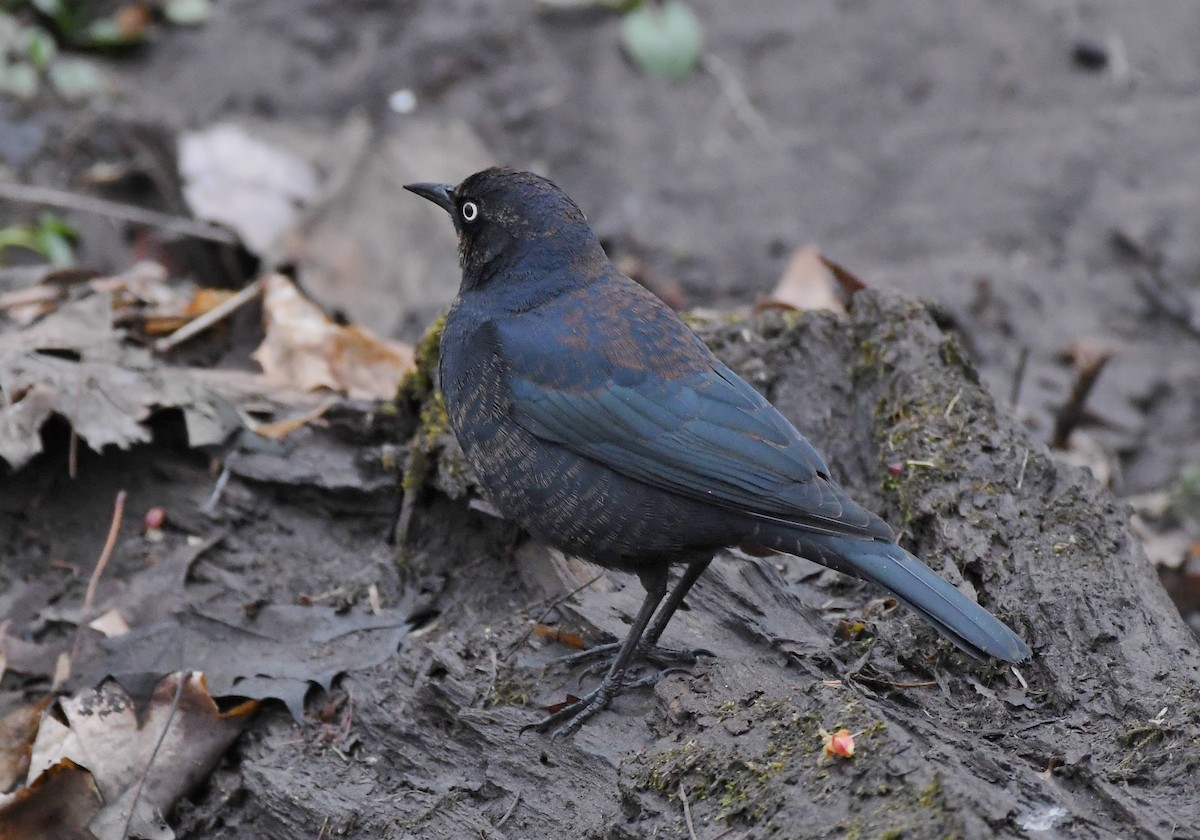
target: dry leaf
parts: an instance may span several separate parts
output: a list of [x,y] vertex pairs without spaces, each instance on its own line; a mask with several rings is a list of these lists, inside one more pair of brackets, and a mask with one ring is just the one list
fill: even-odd
[[196,290],[191,299],[181,306],[175,304],[161,306],[142,314],[142,328],[147,335],[165,335],[177,330],[235,296],[236,292],[229,290],[202,288]]
[[184,181],[184,196],[195,217],[226,225],[236,232],[250,250],[261,256],[268,253],[282,237],[298,224],[304,207],[317,197],[319,184],[314,166],[299,156],[251,135],[240,126],[227,123],[192,132],[184,132],[179,137],[179,169]]
[[263,304],[266,338],[253,355],[263,368],[265,378],[272,384],[307,390],[325,388],[346,393],[355,398],[386,399],[394,396],[402,378],[414,368],[413,348],[402,343],[384,341],[362,327],[337,325],[314,304],[305,298],[288,278],[277,274],[267,278]]
[[838,293],[838,282],[833,272],[813,245],[807,245],[794,252],[781,278],[767,300],[759,305],[758,309],[777,307],[801,310],[826,310],[845,313],[845,307]]
[[582,636],[578,633],[563,630],[559,628],[539,623],[534,625],[532,631],[533,635],[541,639],[558,643],[577,650],[582,650],[585,646]]
[[573,704],[579,702],[580,698],[572,694],[568,693],[565,700],[561,702],[548,705],[541,707],[544,712],[553,715]]
[[129,632],[130,627],[117,609],[110,609],[89,623],[89,627],[101,633],[108,638],[122,635]]
[[337,400],[329,397],[319,405],[297,416],[269,423],[255,424],[252,429],[258,435],[278,441],[282,441],[291,433],[324,415],[331,408],[337,404]]
[[220,443],[241,424],[233,407],[184,371],[160,368],[144,350],[122,344],[123,333],[113,327],[111,294],[95,294],[67,305],[26,329],[0,334],[0,387],[7,399],[0,409],[0,457],[16,470],[43,449],[39,430],[53,413],[63,416],[94,451],[110,444],[123,448],[151,439],[150,429],[143,424],[155,411],[176,406],[182,411],[190,443],[195,446]]
[[0,838],[7,840],[97,840],[87,826],[101,810],[100,796],[90,773],[69,760],[64,760],[45,771],[31,786],[18,791],[10,797],[0,796]]
[[43,712],[53,699],[53,695],[47,694],[38,701],[16,708],[0,719],[0,792],[10,790],[27,774],[32,746],[38,729],[38,724]]
[[[138,806],[133,822],[133,836],[163,837],[162,814],[168,812],[178,799],[202,781],[247,723],[258,704],[252,700],[222,713],[208,694],[202,674],[182,671],[163,678],[155,687],[144,713],[140,718],[131,698],[121,686],[110,679],[97,688],[58,702],[61,714],[44,714],[30,755],[30,788],[0,802],[0,826],[15,808],[19,814],[39,799],[35,792],[73,766],[87,768],[103,806],[85,825],[100,840],[122,838],[126,818],[136,796]],[[78,800],[91,794],[79,785],[55,798],[59,806],[72,812],[86,805]],[[152,784],[139,785],[152,760]],[[49,772],[49,782],[40,779]]]

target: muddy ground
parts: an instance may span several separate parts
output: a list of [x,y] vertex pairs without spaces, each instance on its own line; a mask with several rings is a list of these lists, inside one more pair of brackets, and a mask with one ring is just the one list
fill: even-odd
[[[835,637],[838,619],[859,617],[875,593],[786,560],[719,559],[667,636],[713,649],[717,659],[626,698],[569,744],[516,731],[575,685],[561,670],[539,671],[561,648],[523,639],[533,618],[592,574],[539,551],[464,501],[423,493],[408,539],[409,578],[401,577],[385,539],[396,504],[390,476],[365,475],[356,456],[418,426],[411,405],[391,427],[335,426],[309,440],[314,453],[336,438],[340,473],[291,451],[289,477],[249,456],[211,514],[198,512],[214,489],[208,456],[185,450],[168,420],[154,446],[82,457],[76,482],[65,477],[63,429],[47,430],[47,455],[0,481],[4,517],[0,577],[6,587],[44,586],[77,603],[106,531],[116,489],[130,490],[129,511],[169,508],[168,550],[192,534],[222,539],[189,566],[186,605],[229,610],[332,592],[359,607],[372,582],[389,608],[410,607],[419,621],[396,657],[351,671],[329,696],[313,691],[306,725],[272,703],[174,820],[178,837],[688,837],[680,790],[687,794],[697,837],[914,836],[1198,837],[1197,651],[1138,549],[1115,497],[1043,449],[1076,375],[1058,356],[1075,340],[1098,341],[1115,351],[1089,401],[1117,497],[1167,490],[1200,461],[1200,343],[1186,309],[1198,300],[1200,201],[1200,8],[1186,0],[1140,8],[1085,2],[829,2],[695,3],[709,38],[704,70],[677,84],[642,76],[620,52],[610,12],[539,12],[532,3],[223,1],[204,27],[164,30],[156,43],[108,62],[119,95],[85,108],[2,106],[4,125],[36,141],[2,144],[10,171],[35,183],[77,189],[96,162],[132,162],[143,175],[114,195],[182,213],[171,153],[176,132],[234,118],[312,156],[343,186],[286,255],[311,293],[352,320],[412,340],[452,295],[456,282],[450,226],[397,187],[408,180],[455,180],[493,161],[545,171],[576,196],[615,257],[636,258],[648,283],[683,306],[725,309],[751,304],[772,289],[794,247],[812,241],[872,285],[933,300],[937,321],[889,295],[864,297],[849,317],[768,315],[710,333],[725,355],[812,436],[848,487],[891,520],[935,567],[958,574],[1031,641],[1039,658],[1021,676],[964,662],[903,609],[871,616],[867,638]],[[613,574],[555,609],[547,619],[592,638],[621,633],[640,596],[635,583]],[[141,245],[125,225],[78,214],[81,259],[105,271],[127,268]],[[111,597],[165,553],[128,532],[104,582]],[[246,283],[246,263],[178,247],[167,256],[211,285]],[[822,761],[816,729],[846,726],[860,735],[854,762]],[[245,365],[252,322],[207,353],[210,361]],[[405,87],[417,95],[413,114],[389,112],[387,95]],[[939,470],[891,476],[889,465],[933,459]],[[1108,57],[1102,68],[1078,60],[1081,44]],[[973,369],[992,396],[973,389]]]

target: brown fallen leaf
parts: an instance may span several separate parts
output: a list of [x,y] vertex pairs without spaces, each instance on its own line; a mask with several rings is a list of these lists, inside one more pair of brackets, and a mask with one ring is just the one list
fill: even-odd
[[[182,796],[204,780],[250,719],[258,704],[250,700],[222,713],[208,694],[202,673],[178,671],[163,678],[155,687],[143,714],[139,716],[132,699],[116,681],[107,680],[98,687],[59,701],[59,714],[44,714],[29,758],[28,788],[0,801],[0,826],[16,808],[18,813],[39,802],[38,787],[51,785],[64,768],[81,767],[87,770],[103,805],[84,825],[99,840],[122,837],[130,809],[136,807],[132,825],[132,836],[161,836],[161,818]],[[84,811],[85,804],[78,799],[91,795],[87,788],[76,785],[65,799],[55,795],[61,808]],[[149,772],[154,784],[142,784]],[[29,837],[59,836],[34,834]],[[48,772],[49,781],[40,781]]]
[[196,290],[191,299],[181,308],[177,306],[168,307],[164,306],[147,312],[142,317],[142,329],[148,335],[165,335],[175,331],[234,297],[236,291],[207,288],[201,288]]
[[260,423],[252,426],[252,431],[259,435],[273,440],[281,441],[298,429],[318,419],[338,403],[336,398],[327,398],[317,406],[299,415],[269,423]]
[[544,712],[552,715],[577,702],[581,699],[573,694],[568,693],[565,700],[561,702],[548,705],[541,707]]
[[32,746],[38,729],[38,724],[43,712],[53,699],[53,695],[47,694],[37,701],[23,705],[13,710],[0,719],[0,791],[9,791],[27,774]]
[[755,307],[756,312],[771,308],[779,308],[801,310],[825,310],[845,313],[846,303],[852,295],[865,286],[859,279],[836,263],[826,258],[812,245],[805,245],[793,253],[781,278],[768,298]]
[[578,633],[563,630],[553,626],[539,623],[534,625],[532,632],[534,636],[544,640],[556,642],[577,650],[582,650],[585,646],[582,636]]
[[97,452],[111,444],[124,448],[151,439],[151,428],[144,423],[156,412],[173,406],[182,410],[190,444],[198,446],[220,443],[241,424],[233,406],[197,382],[187,370],[160,368],[143,349],[126,345],[123,332],[113,327],[112,295],[104,292],[70,302],[27,328],[0,333],[0,388],[7,398],[0,406],[0,458],[15,470],[43,449],[39,429],[54,413],[68,420],[73,430]]
[[102,805],[98,791],[90,773],[69,760],[65,759],[45,771],[30,787],[19,790],[6,802],[0,797],[0,838],[7,840],[96,840],[96,836],[88,829],[88,825],[100,811]]
[[263,369],[265,378],[272,384],[309,391],[324,388],[345,393],[354,398],[385,399],[394,396],[403,377],[415,368],[413,349],[407,344],[383,340],[364,328],[354,325],[342,326],[333,322],[314,304],[305,298],[287,277],[278,274],[267,277],[263,304],[266,338],[253,355]]

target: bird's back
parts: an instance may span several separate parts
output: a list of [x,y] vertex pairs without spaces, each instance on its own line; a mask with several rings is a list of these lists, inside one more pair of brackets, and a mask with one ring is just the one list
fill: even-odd
[[627,341],[636,326],[587,313],[592,296],[605,294],[602,285],[585,291],[585,295],[555,296],[521,312],[497,310],[472,294],[461,297],[448,316],[442,340],[441,379],[448,415],[460,443],[493,503],[507,516],[541,540],[614,567],[636,570],[641,562],[687,554],[698,546],[713,549],[736,541],[737,524],[713,515],[710,506],[669,493],[627,476],[605,464],[535,435],[517,421],[513,381],[530,377],[574,389],[603,388],[606,376],[646,376],[621,361],[648,358]]

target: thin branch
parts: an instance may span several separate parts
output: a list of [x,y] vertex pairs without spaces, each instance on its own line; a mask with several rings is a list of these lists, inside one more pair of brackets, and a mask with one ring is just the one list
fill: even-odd
[[716,80],[722,92],[729,102],[736,116],[761,143],[768,144],[774,141],[775,137],[771,127],[761,113],[752,103],[745,89],[733,68],[722,59],[711,53],[705,53],[701,60],[701,67]]
[[1022,488],[1030,453],[1028,449],[1023,450],[1023,456],[1015,487],[1016,491]]
[[1065,449],[1071,433],[1084,422],[1086,413],[1086,403],[1098,377],[1111,357],[1110,351],[1101,350],[1079,359],[1076,364],[1077,374],[1076,381],[1066,401],[1056,412],[1050,446],[1056,449]]
[[682,803],[685,820],[688,829],[690,840],[698,840],[693,823],[689,802],[683,782],[681,781],[679,785],[679,793]]
[[251,300],[261,295],[264,285],[263,278],[261,277],[234,295],[169,335],[155,342],[155,351],[164,352],[195,336],[228,316]]
[[239,241],[235,235],[224,229],[206,222],[173,215],[58,189],[19,184],[8,181],[0,181],[0,198],[29,203],[85,212],[158,228],[173,233],[228,245],[236,245]]
[[177,713],[180,704],[185,682],[190,678],[192,672],[186,671],[176,672],[178,677],[176,690],[169,713],[145,767],[139,777],[121,837],[123,840],[129,836],[134,814],[152,765],[161,749],[166,736]]
[[1030,347],[1027,345],[1021,345],[1017,362],[1013,373],[1012,382],[1010,388],[1009,401],[1010,405],[1014,407],[1018,405],[1021,391],[1025,376],[1027,366],[1030,355]]
[[495,826],[496,829],[500,829],[505,823],[511,817],[520,801],[521,800],[522,792],[518,789],[513,801],[505,812],[498,821]]
[[535,627],[543,623],[546,617],[557,607],[578,593],[595,583],[603,576],[603,571],[589,580],[551,602],[545,609],[541,615],[530,627],[510,648],[505,657],[510,656],[526,642],[532,634]]
[[70,666],[74,668],[81,643],[84,630],[86,628],[99,580],[105,569],[114,550],[122,521],[127,492],[122,490],[117,493],[110,528],[103,548],[89,581],[78,621],[76,635],[72,648]]

